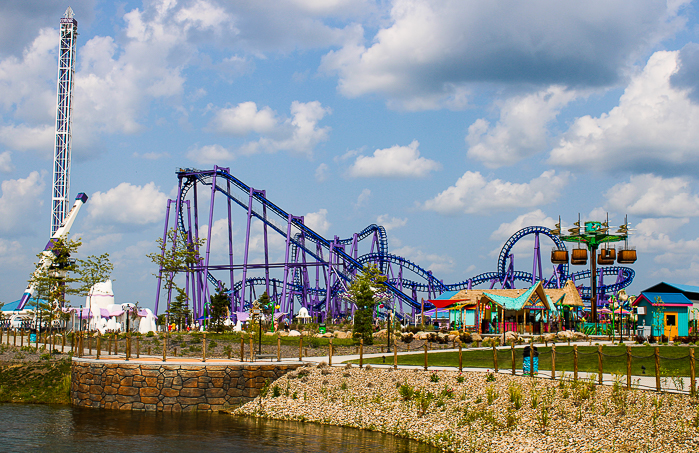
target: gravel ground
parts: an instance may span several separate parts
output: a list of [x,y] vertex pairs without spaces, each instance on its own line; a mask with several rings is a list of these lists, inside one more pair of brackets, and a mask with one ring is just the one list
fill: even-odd
[[278,419],[307,421],[380,431],[429,443],[445,451],[466,452],[687,452],[699,449],[699,412],[697,399],[685,395],[657,393],[614,386],[597,386],[589,381],[553,381],[514,376],[497,375],[495,381],[487,381],[487,374],[477,373],[431,372],[367,368],[325,367],[321,364],[290,373],[271,384],[265,395],[237,409],[234,414]]

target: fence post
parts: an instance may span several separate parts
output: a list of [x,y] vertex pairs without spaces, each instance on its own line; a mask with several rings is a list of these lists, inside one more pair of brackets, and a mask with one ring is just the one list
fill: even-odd
[[245,348],[244,338],[241,335],[240,344],[240,352],[241,362],[244,362],[245,360],[244,348]]
[[658,392],[661,391],[660,375],[659,368],[659,347],[655,347],[654,355],[655,359],[655,369],[656,385],[656,389]]
[[140,358],[140,336],[136,338],[136,348],[137,358]]
[[251,334],[249,338],[250,348],[250,362],[254,362],[254,344],[253,335]]
[[328,358],[329,356],[328,365],[331,366],[332,366],[332,361],[333,349],[332,338],[333,337],[329,338],[329,343]]
[[694,348],[690,348],[689,356],[690,360],[690,395],[694,395],[696,390],[695,389],[696,382],[695,369],[695,353]]
[[514,375],[516,374],[515,363],[515,349],[514,340],[512,340],[511,345],[511,361],[512,375]]
[[577,381],[578,379],[578,354],[577,345],[573,345],[573,349],[574,367],[574,380]]
[[[280,362],[281,362],[281,340],[279,334],[277,334],[277,361]],[[332,346],[332,343],[331,344]],[[229,358],[230,360],[230,357]]]
[[62,336],[62,346],[61,353],[63,354],[65,351],[65,331]]
[[363,346],[364,342],[362,337],[360,340],[359,353],[359,367],[362,368],[363,366]]
[[493,347],[493,357],[494,369],[495,373],[498,373],[498,368],[497,351],[496,347],[493,343],[492,349]]
[[163,362],[166,362],[167,358],[167,342],[168,338],[167,333],[166,333],[163,339],[162,344],[163,344],[162,359]]
[[[114,354],[117,355],[118,355],[118,340],[119,342],[118,334],[114,334]],[[166,340],[167,338],[167,333],[166,335]]]
[[427,343],[425,343],[424,348],[424,370],[427,371],[428,369],[428,347]]
[[462,352],[462,345],[460,341],[459,344],[459,371],[461,374],[462,370],[462,361],[463,357]]
[[[130,338],[128,334],[127,334],[126,338],[125,351],[125,360],[128,361],[130,360]],[[90,345],[90,342],[88,337],[88,345]]]
[[206,362],[206,333],[203,334],[202,353],[202,362]]
[[631,347],[627,345],[626,349],[627,361],[627,389],[631,389],[631,363],[632,359],[631,354]]
[[[13,339],[15,348],[17,345],[17,330],[14,330],[13,335],[14,333],[14,339]],[[23,329],[22,332],[22,344],[23,342]]]
[[551,379],[555,379],[556,371],[555,359],[556,355],[555,346],[555,342],[553,345],[552,343],[551,354]]
[[397,369],[397,361],[398,363],[397,356],[397,345],[395,341],[394,342],[393,346],[394,350],[394,369]]
[[530,339],[530,355],[529,359],[530,363],[530,377],[534,378],[534,369],[533,365],[534,363],[534,359],[533,339],[534,338]]
[[598,345],[598,357],[599,381],[599,385],[602,385],[603,379],[603,368],[602,349],[602,345]]
[[299,338],[299,361],[302,361],[303,357],[303,338],[301,335]]
[[101,336],[98,334],[96,341],[96,359],[98,360],[100,359],[101,347]]

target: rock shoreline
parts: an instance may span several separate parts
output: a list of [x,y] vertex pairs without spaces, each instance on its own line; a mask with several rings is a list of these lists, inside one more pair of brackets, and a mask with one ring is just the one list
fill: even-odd
[[327,367],[322,364],[317,367],[304,367],[270,383],[260,396],[231,413],[239,415],[328,424],[373,430],[428,443],[445,451],[466,452],[510,451],[515,452],[671,452],[695,451],[699,446],[699,412],[697,399],[686,395],[658,393],[632,389],[627,391],[623,385],[597,386],[591,381],[554,381],[517,376],[441,371],[428,373],[421,371],[347,367]]

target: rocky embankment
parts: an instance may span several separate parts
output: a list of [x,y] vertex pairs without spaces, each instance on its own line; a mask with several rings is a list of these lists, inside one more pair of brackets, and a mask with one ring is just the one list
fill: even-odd
[[429,443],[446,451],[463,452],[675,452],[696,451],[699,446],[699,412],[696,399],[686,395],[660,394],[632,389],[627,391],[622,385],[598,386],[590,381],[557,381],[484,373],[431,372],[351,367],[329,367],[321,365],[317,367],[304,367],[273,382],[261,396],[238,409],[233,414],[347,426],[384,432]]

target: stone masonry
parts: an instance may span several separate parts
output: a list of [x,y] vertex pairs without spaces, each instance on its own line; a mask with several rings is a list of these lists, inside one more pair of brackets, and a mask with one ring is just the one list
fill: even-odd
[[247,364],[243,363],[220,364],[151,362],[144,363],[73,358],[71,373],[71,401],[74,406],[127,410],[160,411],[215,411],[241,405],[257,397],[267,378],[272,381],[304,364],[298,363]]

